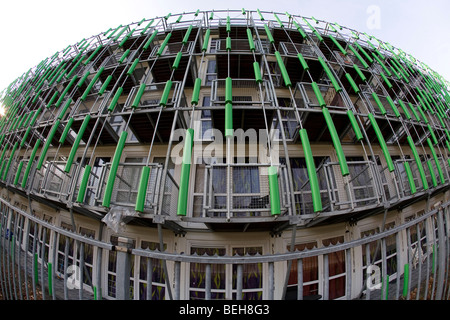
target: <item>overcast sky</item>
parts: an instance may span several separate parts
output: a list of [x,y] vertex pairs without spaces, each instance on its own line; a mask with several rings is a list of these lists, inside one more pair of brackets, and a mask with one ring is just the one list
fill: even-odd
[[0,23],[1,46],[0,55],[0,92],[18,77],[47,57],[81,40],[115,27],[150,18],[197,10],[226,9],[245,9],[281,12],[286,12],[332,22],[370,34],[410,54],[424,63],[450,81],[450,64],[447,60],[450,56],[450,18],[450,0],[323,0],[316,1],[306,0],[260,0],[242,1],[230,0],[226,1],[206,0],[199,1],[187,0],[76,0],[71,1],[59,0],[24,0],[12,1],[0,0]]

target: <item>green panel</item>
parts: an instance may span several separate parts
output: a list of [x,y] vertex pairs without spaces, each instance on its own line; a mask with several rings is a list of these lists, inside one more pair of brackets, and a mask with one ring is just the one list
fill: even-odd
[[178,200],[177,211],[177,215],[182,216],[186,216],[187,212],[187,205],[189,194],[189,188],[190,168],[192,153],[193,141],[194,133],[193,129],[190,128],[186,130],[185,144],[183,151],[183,159],[182,163],[180,180]]
[[384,138],[381,132],[374,116],[370,113],[369,112],[368,116],[371,123],[374,129],[379,142],[385,158],[386,160],[389,171],[392,172],[394,171],[394,167],[392,159],[389,152]]
[[442,169],[440,165],[439,160],[437,156],[436,152],[432,143],[430,139],[428,138],[427,137],[427,142],[431,152],[437,168],[441,183],[444,184],[445,184],[445,180]]
[[37,170],[40,170],[43,164],[46,154],[54,136],[57,130],[60,123],[60,122],[58,119],[53,126],[48,136],[45,144],[41,152],[39,160],[37,167]]
[[358,94],[360,93],[360,89],[359,88],[354,81],[350,74],[346,73],[345,75],[351,86],[355,93]]
[[319,88],[319,87],[316,82],[311,82],[312,88],[315,94],[317,99],[318,99],[318,103],[320,107],[326,107],[326,104],[321,92]]
[[66,102],[60,113],[58,117],[59,120],[62,120],[69,107],[73,101],[70,97]]
[[253,51],[255,50],[255,45],[253,40],[253,36],[251,30],[252,29],[247,28],[247,34],[250,50]]
[[59,143],[62,144],[64,143],[66,138],[74,121],[73,117],[68,120],[68,121],[60,138]]
[[329,37],[333,42],[345,56],[348,54],[347,52],[337,40],[331,35],[329,35]]
[[32,128],[30,127],[28,127],[21,141],[20,146],[21,147],[23,147],[28,136]]
[[405,264],[404,267],[404,273],[403,290],[402,295],[405,299],[407,297],[409,289],[409,264]]
[[146,87],[146,83],[141,83],[141,84],[136,95],[134,100],[131,106],[133,108],[137,108],[139,105],[142,97],[145,91]]
[[193,28],[193,27],[191,24],[186,31],[185,35],[182,41],[183,44],[187,44],[190,34]]
[[433,144],[436,145],[438,144],[438,141],[434,132],[431,126],[430,125],[429,123],[427,126],[433,141]]
[[395,116],[399,118],[401,117],[401,116],[395,104],[390,96],[386,96],[386,98],[389,104],[394,112]]
[[427,190],[429,188],[428,183],[426,178],[424,169],[418,153],[414,143],[411,137],[407,135],[407,139],[414,157],[416,162],[419,172],[424,189],[425,190]]
[[326,63],[321,57],[318,57],[318,59],[324,70],[331,82],[336,91],[337,92],[343,91],[342,90],[337,81]]
[[292,84],[285,66],[283,62],[282,58],[279,52],[280,51],[275,51],[275,56],[283,78],[285,85],[285,86],[290,87],[292,86]]
[[274,43],[274,39],[270,31],[268,26],[265,23],[264,25],[265,31],[267,35],[269,41],[272,45]]
[[178,69],[180,61],[181,61],[182,56],[182,52],[180,50],[177,54],[172,66],[172,69]]
[[131,75],[134,71],[136,67],[139,62],[139,58],[136,58],[133,62],[128,71],[127,70],[127,75]]
[[336,130],[330,113],[328,109],[323,107],[322,111],[329,130],[336,152],[342,175],[345,176],[349,175],[349,170],[339,137]]
[[306,162],[307,169],[312,195],[312,200],[313,204],[314,212],[322,211],[322,204],[319,185],[318,182],[318,178],[316,173],[316,169],[311,149],[309,139],[307,134],[306,129],[300,129],[300,136],[305,158]]
[[272,216],[281,214],[280,197],[278,178],[277,171],[277,167],[273,166],[271,166],[268,170],[269,188],[270,200],[271,212]]
[[226,137],[233,136],[233,111],[232,104],[230,103],[226,103],[225,108],[225,135]]
[[29,174],[33,163],[38,149],[40,145],[41,141],[42,140],[37,139],[37,140],[31,154],[29,159],[28,162],[21,185],[22,188],[25,189]]
[[298,53],[297,55],[302,66],[302,67],[305,71],[309,70],[309,67],[306,61],[301,53]]
[[99,96],[103,95],[103,94],[107,88],[107,87],[112,79],[112,75],[109,75],[105,81],[102,85],[98,93]]
[[382,115],[386,115],[386,111],[378,96],[375,92],[372,92],[372,96],[376,103]]
[[14,145],[10,155],[10,157],[7,164],[5,169],[3,173],[3,180],[6,180],[6,178],[9,172],[10,168],[11,165],[14,158],[15,153],[19,145],[19,144],[17,141]]
[[257,83],[261,83],[263,82],[261,74],[260,67],[259,63],[256,60],[253,64],[254,69],[255,79]]
[[80,128],[69,155],[65,169],[65,172],[69,173],[75,157],[77,151],[87,126],[91,118],[92,117],[88,114],[85,118]]
[[427,164],[430,174],[433,187],[437,187],[438,183],[437,185],[437,180],[434,172],[431,160],[427,160]]
[[398,99],[398,101],[402,109],[405,114],[407,119],[410,120],[411,120],[411,116],[406,106],[402,100]]
[[232,103],[232,79],[231,77],[227,77],[225,81],[225,103]]
[[85,202],[84,201],[85,195],[87,188],[87,186],[89,179],[92,167],[90,165],[86,165],[81,182],[78,193],[76,202],[81,203]]
[[208,45],[209,43],[210,31],[211,33],[210,29],[207,29],[205,33],[202,49],[202,51],[207,51]]
[[172,33],[169,33],[165,38],[159,49],[156,54],[157,56],[161,56],[161,55],[165,48],[171,37]]
[[23,166],[24,162],[22,161],[20,161],[18,168],[16,172],[16,173],[14,181],[14,185],[18,185],[19,180],[20,176]]
[[168,101],[169,95],[172,85],[172,80],[168,80],[166,83],[163,93],[161,97],[160,104],[159,102],[160,106],[166,106]]
[[108,208],[110,207],[111,199],[115,181],[118,168],[127,137],[128,133],[127,131],[122,131],[121,135],[116,148],[112,163],[111,164],[110,170],[106,186],[103,200],[102,205]]
[[348,110],[347,113],[348,116],[355,134],[357,141],[359,141],[363,139],[363,135],[360,129],[355,116],[352,110]]
[[146,42],[143,47],[143,50],[147,50],[152,42],[153,42],[154,38],[157,36],[158,32],[156,29],[153,34],[151,36]]
[[139,212],[143,212],[144,210],[147,192],[149,176],[150,176],[150,168],[146,166],[142,168],[142,170],[139,184],[137,197],[136,199],[135,210]]
[[108,108],[108,112],[113,112],[116,105],[123,91],[123,87],[119,87],[116,92],[113,98],[109,107]]
[[405,169],[411,190],[411,194],[415,194],[417,190],[415,185],[413,175],[410,166],[409,162],[405,161],[404,163]]
[[199,96],[202,82],[201,78],[196,78],[194,86],[192,98],[191,103],[193,105],[198,105],[199,100]]

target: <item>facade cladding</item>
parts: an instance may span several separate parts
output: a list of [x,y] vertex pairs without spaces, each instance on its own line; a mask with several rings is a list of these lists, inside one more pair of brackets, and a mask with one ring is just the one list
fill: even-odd
[[159,17],[112,28],[61,50],[26,72],[3,91],[2,102],[7,113],[0,119],[1,205],[1,286],[3,298],[166,299],[443,299],[449,296],[449,256],[450,106],[449,83],[423,63],[390,44],[337,24],[293,14],[243,10],[199,11]]

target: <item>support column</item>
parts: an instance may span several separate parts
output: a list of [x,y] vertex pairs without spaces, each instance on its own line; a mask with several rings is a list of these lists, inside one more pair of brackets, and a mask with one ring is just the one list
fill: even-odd
[[131,249],[133,244],[133,240],[123,237],[118,237],[118,244],[116,247],[117,256],[116,277],[116,298],[119,300],[129,300],[130,296],[130,282],[131,260]]

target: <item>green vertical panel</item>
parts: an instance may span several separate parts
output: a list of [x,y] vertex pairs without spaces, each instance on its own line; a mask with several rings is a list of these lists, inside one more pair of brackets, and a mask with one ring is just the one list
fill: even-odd
[[271,214],[274,215],[278,215],[281,213],[280,200],[279,186],[278,182],[277,167],[273,166],[272,166],[268,168],[269,190],[270,198]]
[[432,160],[427,160],[427,165],[430,172],[431,179],[433,187],[437,187],[437,181],[433,168],[431,161]]
[[270,31],[268,26],[265,23],[264,25],[265,31],[267,35],[268,39],[270,43],[274,43],[274,39]]
[[378,96],[375,92],[372,92],[372,96],[382,115],[385,115],[386,113],[386,111],[381,101]]
[[122,131],[119,141],[116,148],[112,163],[111,164],[110,170],[106,186],[103,200],[102,205],[109,208],[110,206],[113,189],[119,164],[128,134],[127,131]]
[[261,74],[260,67],[259,63],[256,60],[253,64],[255,77],[255,80],[258,84],[259,83],[263,82]]
[[168,33],[160,47],[156,54],[157,56],[161,56],[161,55],[165,48],[171,37],[172,33]]
[[314,212],[322,211],[322,204],[319,185],[318,182],[318,178],[316,173],[316,169],[311,149],[309,139],[307,134],[306,129],[300,129],[300,136],[306,162],[307,169],[312,195],[312,200],[313,204]]
[[302,67],[305,71],[309,70],[309,67],[306,61],[301,53],[298,53],[297,55],[302,66]]
[[282,58],[279,52],[280,51],[275,51],[275,55],[278,65],[280,69],[283,80],[284,80],[285,86],[290,87],[292,86],[292,84],[285,66],[283,62]]
[[21,187],[25,189],[29,174],[33,163],[38,149],[42,140],[38,139],[37,140],[30,156],[27,166],[25,170],[24,176],[22,180]]
[[198,105],[199,99],[199,95],[201,87],[202,82],[201,78],[196,78],[194,86],[192,98],[191,103],[193,105]]
[[437,168],[440,179],[442,184],[445,184],[445,180],[442,169],[440,165],[439,160],[437,156],[436,152],[432,143],[430,139],[428,138],[427,137],[427,142],[431,152]]
[[233,136],[233,112],[232,103],[226,103],[225,108],[225,135],[226,137]]
[[37,170],[40,170],[42,166],[46,156],[46,154],[54,136],[57,130],[60,123],[60,122],[58,119],[53,126],[48,136],[45,144],[41,152],[37,167]]
[[86,165],[81,182],[78,193],[76,202],[81,203],[85,202],[84,201],[86,191],[92,167],[90,165]]
[[166,83],[164,90],[162,94],[160,102],[160,106],[166,106],[168,101],[169,95],[172,85],[172,80],[168,80]]
[[407,139],[411,149],[416,162],[424,189],[425,190],[429,189],[428,188],[428,184],[420,157],[418,153],[414,143],[411,137],[407,135]]
[[345,176],[349,175],[349,170],[339,137],[336,130],[330,113],[328,109],[323,107],[322,111],[329,130],[337,156],[340,166],[342,175]]
[[207,51],[208,45],[209,44],[210,32],[211,32],[210,29],[207,29],[205,33],[202,49],[202,51]]
[[184,149],[183,150],[183,157],[181,171],[177,210],[177,215],[182,216],[186,216],[187,212],[187,205],[189,193],[190,164],[191,164],[192,153],[193,139],[194,133],[193,129],[189,128],[186,132]]
[[402,109],[405,114],[407,119],[410,120],[411,118],[411,116],[406,106],[403,101],[399,99],[398,101]]
[[415,185],[413,175],[410,166],[409,162],[405,161],[404,163],[406,174],[407,172],[407,176],[411,191],[411,194],[415,194],[417,190]]
[[18,185],[18,183],[20,176],[23,166],[24,161],[20,161],[18,168],[16,172],[15,178],[14,181],[14,185]]
[[109,112],[113,112],[114,109],[123,91],[123,87],[119,87],[116,92],[114,96],[108,109]]
[[232,79],[231,77],[227,77],[225,81],[225,103],[232,103]]
[[399,118],[401,117],[401,116],[395,104],[390,96],[386,96],[386,98],[389,104],[394,112],[395,116]]
[[356,139],[359,141],[363,139],[363,135],[360,129],[355,116],[352,110],[348,110],[347,113],[348,116],[354,131]]
[[408,289],[409,283],[409,264],[405,264],[404,267],[404,274],[403,291],[403,297],[406,298],[408,294],[409,288]]
[[180,61],[181,61],[182,55],[182,51],[179,51],[177,54],[172,66],[172,69],[178,69]]
[[60,138],[59,143],[62,144],[64,143],[66,138],[74,121],[74,118],[70,118],[67,123],[62,134]]
[[107,87],[112,79],[112,75],[109,75],[105,81],[102,85],[98,93],[99,96],[103,95],[103,94],[107,88]]
[[187,44],[190,34],[193,28],[193,27],[191,24],[186,31],[185,35],[182,41],[183,44]]
[[135,210],[139,212],[143,212],[144,210],[147,192],[149,176],[150,176],[150,168],[146,166],[142,168],[142,170],[139,184],[137,197],[136,199]]
[[87,126],[92,116],[88,115],[87,115],[84,120],[80,128],[69,155],[65,169],[65,172],[69,173],[75,157],[78,148]]
[[48,276],[48,292],[51,297],[53,288],[52,282],[52,263],[48,262],[47,266]]
[[142,97],[145,91],[146,87],[146,83],[141,83],[141,84],[136,95],[134,100],[131,106],[133,108],[137,108],[140,103]]
[[384,138],[374,116],[370,113],[369,112],[368,116],[373,128],[374,128],[377,137],[387,163],[388,168],[390,172],[394,171],[394,166]]
[[253,40],[253,36],[251,31],[248,27],[247,30],[247,34],[249,45],[250,50],[253,51],[255,50],[255,45]]
[[136,58],[133,62],[128,71],[127,70],[127,75],[131,75],[134,71],[136,67],[139,62],[139,58]]
[[345,75],[352,88],[356,94],[359,94],[360,93],[360,89],[359,88],[354,81],[350,74],[346,73]]
[[339,85],[332,72],[329,68],[324,60],[320,57],[318,57],[318,59],[324,70],[331,82],[336,91],[338,92],[342,91],[342,89]]
[[438,141],[431,126],[428,124],[427,126],[433,141],[433,142],[435,145],[438,144]]
[[316,82],[312,82],[311,85],[317,99],[318,99],[318,103],[320,107],[326,107],[326,104],[319,87]]

